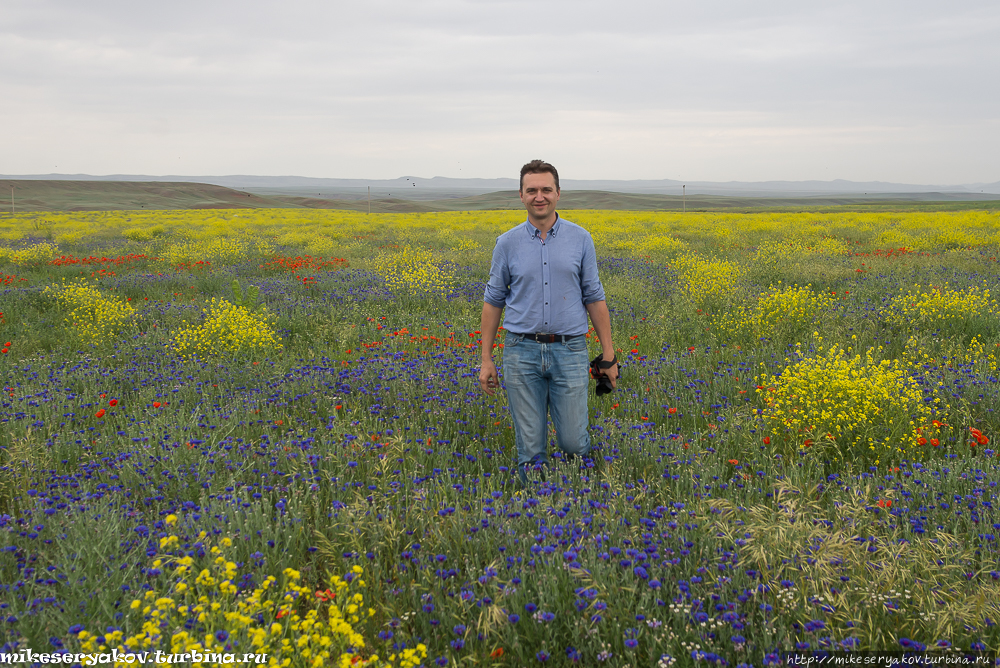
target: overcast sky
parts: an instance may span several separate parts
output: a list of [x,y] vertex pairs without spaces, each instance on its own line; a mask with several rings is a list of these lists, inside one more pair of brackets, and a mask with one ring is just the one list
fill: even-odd
[[565,179],[776,180],[837,179],[949,184],[1000,181],[1000,1],[786,1],[476,0],[229,1],[3,0],[0,12],[0,173],[252,174],[358,178],[515,176],[521,164],[537,156],[555,163]]

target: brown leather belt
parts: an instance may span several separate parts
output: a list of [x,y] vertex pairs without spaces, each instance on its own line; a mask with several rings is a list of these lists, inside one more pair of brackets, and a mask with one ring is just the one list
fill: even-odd
[[536,333],[532,334],[515,334],[516,336],[520,336],[526,339],[532,340],[541,343],[552,343],[559,342],[563,343],[570,340],[583,336],[583,334],[577,335],[564,335],[545,333]]

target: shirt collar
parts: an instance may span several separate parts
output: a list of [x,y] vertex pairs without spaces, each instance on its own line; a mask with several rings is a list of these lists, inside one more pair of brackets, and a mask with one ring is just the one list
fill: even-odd
[[[538,237],[540,233],[538,229],[527,220],[526,220],[524,224],[527,232],[531,238]],[[560,228],[561,218],[556,211],[556,220],[552,228],[549,230],[548,235],[556,236],[558,229]]]

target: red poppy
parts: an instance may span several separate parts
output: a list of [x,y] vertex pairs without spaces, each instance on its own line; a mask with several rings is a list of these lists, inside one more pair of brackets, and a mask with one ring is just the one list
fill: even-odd
[[769,436],[765,436],[763,439],[763,443],[766,445],[769,445],[771,441],[770,437]]
[[737,459],[730,459],[729,458],[728,463],[732,465],[736,465],[739,463]]
[[96,414],[95,415],[96,418],[103,418],[105,414],[105,409],[101,408],[103,409],[98,410]]
[[670,414],[674,414],[677,412],[677,408],[673,407],[672,407],[668,409],[668,413]]
[[922,446],[927,444],[928,440],[924,437],[920,437],[918,440],[918,444]]
[[876,505],[881,508],[890,508],[892,505],[892,501],[888,499],[879,499]]
[[113,399],[109,401],[109,405],[110,407],[114,407],[117,406],[118,402],[117,399]]
[[938,447],[940,443],[938,439],[934,438],[930,439],[930,444],[934,447]]
[[157,409],[161,407],[161,402],[155,401],[153,403],[153,407]]
[[502,647],[497,647],[491,652],[490,657],[492,659],[499,659],[504,655],[504,651]]

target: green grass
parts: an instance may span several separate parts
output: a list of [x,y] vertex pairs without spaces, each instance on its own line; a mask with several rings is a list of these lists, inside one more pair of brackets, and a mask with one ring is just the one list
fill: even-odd
[[[705,665],[690,653],[711,651],[730,662],[762,665],[769,653],[803,644],[882,651],[901,649],[900,639],[1000,647],[997,468],[992,440],[1000,431],[997,353],[1000,337],[995,314],[942,332],[889,321],[885,304],[916,281],[965,286],[1000,283],[994,247],[933,256],[878,258],[808,253],[775,262],[758,255],[747,239],[726,249],[696,238],[696,250],[738,261],[745,272],[714,308],[698,310],[670,259],[601,252],[601,269],[624,375],[617,393],[590,399],[593,457],[551,468],[544,484],[521,490],[511,475],[515,445],[505,399],[478,393],[476,331],[490,248],[455,252],[434,232],[422,245],[459,277],[449,295],[421,297],[387,290],[372,258],[415,240],[414,232],[385,226],[345,248],[346,269],[317,272],[308,286],[292,271],[261,270],[262,257],[191,272],[144,257],[114,266],[115,274],[91,279],[92,266],[3,266],[0,272],[26,279],[2,287],[3,341],[0,470],[1,602],[0,642],[44,652],[53,637],[74,652],[82,643],[69,629],[78,623],[95,635],[119,626],[126,637],[142,633],[150,618],[129,604],[146,590],[169,597],[178,577],[154,563],[192,555],[199,567],[212,567],[211,547],[232,538],[222,555],[238,565],[236,583],[244,598],[267,577],[295,568],[309,588],[326,588],[329,575],[364,567],[366,613],[353,626],[367,641],[362,655],[391,656],[397,643],[427,645],[426,665],[534,666],[545,651],[548,665],[654,666],[667,654],[679,665]],[[866,454],[806,448],[801,433],[773,433],[763,419],[757,377],[779,373],[800,355],[814,354],[819,338],[890,360],[925,354],[909,368],[931,397],[940,397],[941,447],[886,454],[876,467]],[[232,281],[260,288],[260,303],[276,320],[283,347],[186,362],[170,352],[171,332],[199,317],[206,298],[234,299]],[[830,308],[802,327],[777,326],[755,341],[725,339],[717,326],[718,313],[744,305],[778,279],[839,294]],[[82,275],[110,298],[129,299],[138,312],[132,323],[93,346],[82,343],[42,287]],[[72,250],[81,255],[122,241],[97,232]],[[240,599],[205,591],[226,610]],[[969,428],[980,429],[992,443],[975,444]],[[160,539],[178,535],[178,546],[161,550]],[[973,335],[984,352],[967,357]],[[232,626],[233,638],[246,643],[246,630]],[[844,239],[861,236],[846,225]],[[265,629],[274,618],[249,623]]]

